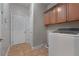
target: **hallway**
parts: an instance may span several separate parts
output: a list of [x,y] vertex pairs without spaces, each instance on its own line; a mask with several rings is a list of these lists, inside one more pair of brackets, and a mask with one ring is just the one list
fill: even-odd
[[[48,46],[47,37],[47,33],[46,29],[44,25],[44,19],[43,12],[45,9],[47,5],[48,4],[39,3],[41,4],[35,3],[37,4],[33,3],[2,3],[4,4],[0,4],[0,28],[1,28],[0,31],[0,39],[3,39],[0,42],[0,56],[6,56],[4,55],[13,56],[47,56],[48,54],[48,49],[46,48],[42,48],[38,48],[40,46],[41,47],[43,45],[44,47],[48,47],[47,44]],[[10,48],[9,52],[7,52],[9,47],[10,47]],[[35,47],[34,49],[31,47]],[[38,49],[36,49],[37,47]],[[30,44],[27,44],[28,43]]]
[[8,53],[8,56],[47,56],[48,54],[48,49],[46,48],[33,49],[32,48],[30,45],[31,44],[23,43],[21,44],[13,45],[10,49]]

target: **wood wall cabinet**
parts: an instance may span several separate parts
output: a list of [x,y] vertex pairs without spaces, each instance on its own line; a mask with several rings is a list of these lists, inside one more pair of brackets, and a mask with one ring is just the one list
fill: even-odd
[[66,21],[70,21],[79,20],[79,3],[71,3],[67,5],[68,16],[68,20]]
[[57,6],[56,9],[57,15],[57,19],[56,23],[59,23],[66,22],[67,10],[67,4],[61,4]]
[[56,22],[56,8],[54,8],[54,9],[50,11],[50,24],[55,24]]
[[79,3],[72,3],[66,4],[67,3],[63,4],[57,4],[55,7],[51,8],[44,13],[45,15],[45,25],[48,25],[53,24],[66,22],[79,20]]
[[50,23],[49,18],[50,20],[50,13],[48,12],[44,14],[44,18],[45,22],[44,20],[45,24],[45,25],[49,25]]

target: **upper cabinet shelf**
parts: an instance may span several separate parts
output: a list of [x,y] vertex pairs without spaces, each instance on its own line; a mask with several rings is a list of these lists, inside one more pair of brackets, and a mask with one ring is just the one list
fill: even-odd
[[77,3],[74,4],[74,3],[65,4],[67,3],[63,4],[58,4],[55,6],[44,12],[45,18],[45,25],[55,24],[59,23],[63,23],[66,22],[79,20],[79,4]]

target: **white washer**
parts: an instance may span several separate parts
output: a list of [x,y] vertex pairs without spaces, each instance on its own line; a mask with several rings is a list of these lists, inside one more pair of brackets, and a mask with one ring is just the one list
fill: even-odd
[[48,37],[49,51],[49,56],[79,56],[79,35],[71,34],[58,33],[54,33],[51,31],[48,32]]

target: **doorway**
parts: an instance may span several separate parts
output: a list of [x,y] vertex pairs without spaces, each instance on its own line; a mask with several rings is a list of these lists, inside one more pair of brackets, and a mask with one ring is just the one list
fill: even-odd
[[[23,7],[25,6],[21,4],[22,5],[18,4],[11,4],[11,44],[13,45],[23,43],[27,42],[26,41],[26,39],[27,35],[26,37],[27,31],[27,24],[26,24],[29,20],[28,21],[29,17],[29,12],[28,14],[29,9],[27,7]],[[27,39],[27,41],[28,41],[28,40]]]

